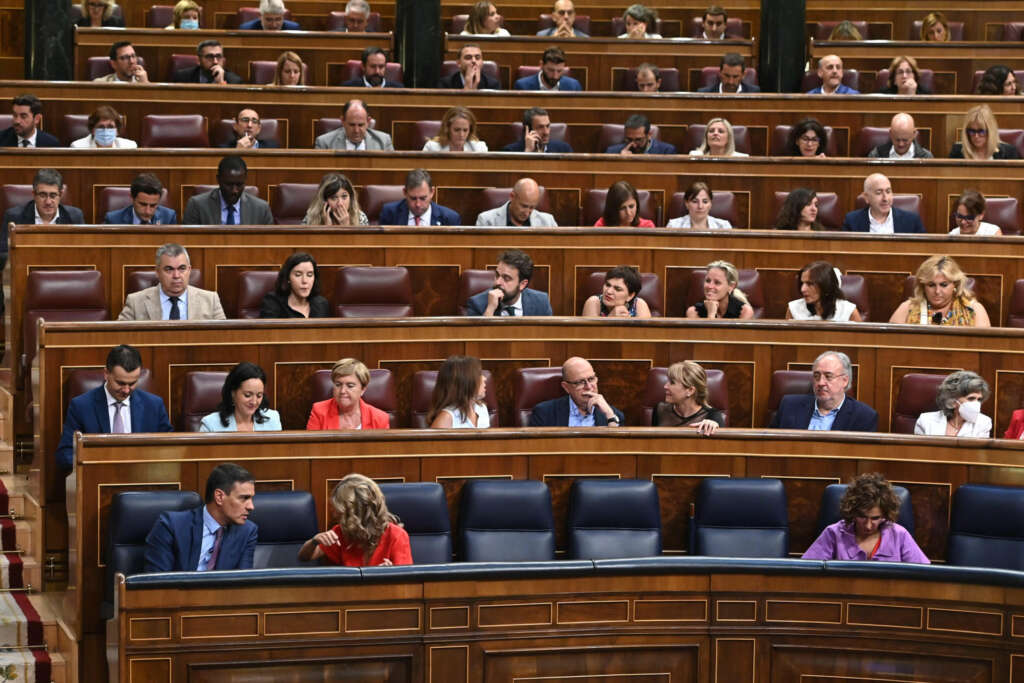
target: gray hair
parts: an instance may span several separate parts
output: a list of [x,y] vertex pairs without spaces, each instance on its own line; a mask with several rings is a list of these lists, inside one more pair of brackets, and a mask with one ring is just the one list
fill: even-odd
[[365,13],[368,17],[371,12],[369,3],[365,0],[349,0],[345,7],[345,13],[347,14],[352,11],[363,13]]
[[414,169],[408,172],[405,184],[405,190],[412,190],[423,184],[426,183],[429,188],[433,188],[432,178],[429,172],[424,169]]
[[63,181],[61,173],[57,169],[43,168],[37,170],[34,176],[32,184],[34,191],[37,190],[39,185],[44,184],[57,186],[59,191],[63,189]]
[[261,15],[283,15],[285,12],[285,6],[283,0],[260,0],[259,9]]
[[852,364],[848,355],[839,351],[830,350],[822,353],[813,361],[812,368],[816,367],[820,361],[829,356],[832,356],[839,360],[843,368],[843,372],[847,377],[847,382],[844,389],[849,389],[853,380]]
[[190,258],[186,249],[182,246],[176,243],[167,243],[160,246],[156,252],[155,265],[159,268],[162,256],[175,257],[185,254],[186,262],[190,264]]
[[981,393],[983,402],[990,397],[990,389],[988,383],[977,373],[970,371],[957,371],[947,376],[940,385],[936,398],[936,404],[940,411],[946,415],[947,419],[952,417],[957,407],[957,399],[961,398],[973,393]]

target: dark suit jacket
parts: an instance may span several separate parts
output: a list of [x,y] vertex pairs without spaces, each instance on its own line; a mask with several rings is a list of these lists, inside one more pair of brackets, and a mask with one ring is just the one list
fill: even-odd
[[[525,90],[540,91],[540,85],[538,76],[536,75],[527,76],[517,80],[514,85],[514,90]],[[558,87],[558,91],[582,91],[583,89],[579,81],[569,76],[562,76],[559,81]]]
[[[649,148],[644,154],[677,154],[676,146],[657,140],[652,140]],[[624,142],[607,147],[606,153],[613,154],[619,154],[627,144]]]
[[[181,221],[185,224],[221,225],[220,191],[218,187],[212,190],[189,198]],[[275,223],[267,202],[244,191],[241,198],[239,210],[240,216],[236,216],[237,224],[264,225],[271,225]]]
[[[532,411],[529,422],[529,426],[534,427],[561,426],[568,426],[570,410],[569,402],[571,398],[567,395],[558,398],[545,401],[535,406]],[[607,426],[607,420],[602,411],[595,411],[595,426]],[[624,424],[624,414],[612,405],[613,411],[618,418],[620,426]]]
[[[879,158],[886,159],[888,158],[893,146],[891,141],[877,146],[869,152],[868,157],[873,158]],[[933,158],[932,153],[915,141],[914,146],[914,158]]]
[[[925,233],[924,228],[920,218],[917,214],[892,207],[893,215],[894,233]],[[870,227],[869,220],[869,207],[846,213],[841,230],[846,231],[869,232]]]
[[[549,316],[553,315],[548,295],[542,292],[528,288],[521,291],[521,298],[524,316]],[[472,316],[482,316],[487,307],[489,290],[485,290],[467,299],[466,303],[467,315]]]
[[[36,145],[37,148],[50,147],[63,147],[59,140],[52,135],[41,130],[37,130]],[[18,147],[18,142],[17,135],[12,126],[0,131],[0,147]]]
[[[343,82],[341,87],[367,87],[362,76]],[[401,83],[397,82],[391,80],[385,79],[383,88],[402,88],[405,86]]]
[[[1021,159],[1021,155],[1018,149],[1009,143],[999,142],[997,151],[993,155],[993,159]],[[964,158],[962,143],[958,142],[953,144],[950,153],[950,158]]]
[[[202,541],[203,523],[203,505],[189,510],[162,512],[146,539],[144,571],[148,572],[195,571],[198,565]],[[214,570],[252,569],[258,529],[255,523],[247,520],[243,525],[227,524]]]
[[[705,87],[698,89],[698,92],[709,93],[718,93],[721,82],[720,79],[716,78],[713,83]],[[742,85],[742,92],[739,94],[754,93],[762,92],[759,86],[743,82]]]
[[[176,71],[172,77],[171,82],[186,83],[199,83],[200,65],[190,67]],[[229,84],[242,84],[242,78],[233,72],[225,70],[225,82]]]
[[[12,207],[5,211],[0,228],[0,259],[1,257],[0,270],[6,261],[8,250],[8,232],[10,223],[21,224],[35,224],[34,201],[30,201],[23,205]],[[81,210],[75,207],[59,204],[57,224],[70,224],[75,225],[85,223]]]
[[[464,83],[461,71],[457,71],[445,77],[440,79],[437,87],[444,89],[463,89]],[[497,90],[501,89],[500,83],[491,76],[485,73],[481,72],[478,89],[484,89]]]
[[[770,428],[797,429],[807,429],[815,406],[815,398],[813,394],[791,394],[783,397],[776,415],[771,424]],[[876,411],[866,404],[847,396],[835,419],[831,429],[835,431],[852,431],[873,432],[877,431],[878,415]]]
[[[409,218],[408,204],[404,199],[399,201],[385,204],[380,211],[379,225],[407,225]],[[460,215],[451,209],[431,202],[431,225],[440,225],[449,226],[462,224]]]
[[[265,148],[279,148],[280,146],[276,140],[270,139],[265,140],[263,139],[257,138],[260,149]],[[219,148],[236,148],[236,146],[239,136],[233,133],[233,139],[230,141],[221,143],[216,146]]]
[[[57,462],[65,471],[73,468],[73,436],[75,431],[96,434],[110,433],[111,428],[108,408],[104,389],[102,385],[72,399],[69,405],[60,441],[56,453]],[[173,428],[169,421],[163,401],[159,396],[140,390],[136,390],[131,393],[130,404],[131,433],[172,432]]]
[[[105,217],[104,223],[109,224],[132,224],[134,220],[132,204],[121,209],[108,212]],[[172,225],[177,223],[177,215],[175,210],[164,206],[158,206],[155,214],[152,220],[152,224]]]
[[[546,149],[546,153],[572,153],[573,151],[569,144],[558,140],[550,140]],[[515,142],[503,147],[501,151],[518,152],[525,152],[525,140],[521,138]]]
[[[298,312],[288,306],[287,296],[283,297],[272,291],[263,296],[259,318],[297,318],[302,317]],[[331,317],[331,307],[326,298],[318,295],[309,299],[310,307],[309,318],[326,318]]]
[[[243,23],[238,26],[238,30],[263,30],[262,22],[260,18],[257,18]],[[281,30],[301,30],[298,22],[285,19]]]

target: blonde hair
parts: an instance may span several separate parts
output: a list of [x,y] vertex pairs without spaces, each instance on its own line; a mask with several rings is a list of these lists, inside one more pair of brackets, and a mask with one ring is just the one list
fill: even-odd
[[286,63],[290,62],[298,65],[300,73],[299,80],[299,85],[304,85],[305,75],[305,65],[300,56],[296,53],[292,51],[285,51],[278,57],[276,65],[274,78],[272,85],[281,86],[282,75],[283,69]]
[[946,255],[936,255],[925,260],[919,267],[915,275],[914,298],[926,306],[926,299],[924,291],[925,284],[934,280],[936,275],[941,274],[954,284],[954,298],[962,297],[967,300],[975,300],[974,293],[967,287],[967,277],[954,259]]
[[370,372],[364,363],[354,358],[343,358],[335,363],[332,368],[331,377],[332,382],[341,377],[352,375],[359,381],[364,390],[369,383],[370,379]]
[[702,155],[706,155],[710,153],[710,149],[708,141],[708,132],[711,126],[716,123],[723,124],[727,132],[727,142],[724,156],[732,156],[735,151],[735,143],[733,126],[728,120],[722,117],[716,117],[709,120],[705,129],[704,140],[702,144],[698,149]]
[[[115,0],[102,0],[106,5],[102,16],[102,20],[106,20],[110,18],[116,5]],[[79,5],[82,16],[88,17],[87,4],[88,4],[87,0],[83,0]]]
[[352,473],[341,479],[332,492],[330,501],[332,506],[339,515],[339,525],[346,541],[357,545],[364,551],[364,555],[368,560],[390,523],[398,523],[397,517],[388,511],[384,496],[376,482],[362,474]]
[[[965,159],[981,159],[986,160],[992,157],[999,148],[999,130],[997,121],[991,109],[985,104],[975,106],[968,110],[965,116],[961,137],[963,155]],[[975,122],[983,124],[987,131],[986,156],[979,156],[974,150],[970,142],[967,130]]]
[[717,260],[709,263],[706,268],[709,272],[711,268],[718,268],[724,272],[728,283],[734,288],[731,294],[745,304],[750,304],[747,297],[738,286],[739,278],[739,274],[737,268],[732,264],[723,260]]
[[695,389],[694,399],[701,407],[711,408],[707,401],[708,394],[706,370],[696,362],[688,360],[674,363],[668,367],[667,372],[669,379],[682,386]]
[[945,29],[945,36],[944,41],[950,41],[950,34],[948,21],[942,12],[932,12],[925,16],[922,21],[920,39],[924,41],[931,41],[932,39],[928,37],[930,30],[937,24],[941,24]]
[[478,141],[476,133],[477,123],[475,116],[470,109],[462,106],[455,106],[448,109],[443,116],[438,135],[431,139],[443,147],[450,144],[450,137],[449,133],[453,121],[458,118],[463,118],[468,121],[470,130],[467,139],[469,141]]
[[171,26],[175,29],[179,29],[183,16],[186,11],[193,10],[199,13],[201,8],[194,0],[179,0],[174,7],[173,12],[173,18]]

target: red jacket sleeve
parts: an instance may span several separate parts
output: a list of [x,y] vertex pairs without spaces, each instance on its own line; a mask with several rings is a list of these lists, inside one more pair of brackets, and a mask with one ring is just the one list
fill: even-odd
[[1024,428],[1024,409],[1020,409],[1013,412],[1010,424],[1004,435],[1004,438],[1011,439],[1019,439]]

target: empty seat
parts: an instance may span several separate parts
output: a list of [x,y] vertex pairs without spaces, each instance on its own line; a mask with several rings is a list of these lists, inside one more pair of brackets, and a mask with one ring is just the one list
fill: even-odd
[[[917,80],[918,86],[930,92],[935,93],[934,71],[931,69],[918,69],[919,76]],[[875,92],[880,92],[888,86],[890,74],[890,70],[886,68],[878,71],[876,75],[875,86]]]
[[[787,156],[786,145],[792,126],[788,125],[778,125],[773,130],[770,148],[770,156]],[[826,148],[825,151],[828,157],[838,156],[840,154],[833,128],[830,126],[823,126],[827,136]]]
[[709,478],[702,479],[697,491],[694,514],[690,526],[690,554],[723,557],[787,557],[789,545],[787,498],[781,479],[732,478]]
[[278,271],[270,270],[263,270],[259,271],[243,271],[239,272],[237,310],[232,317],[243,319],[259,319],[262,302],[265,295],[273,290],[276,285]]
[[[364,390],[361,398],[367,403],[388,414],[391,428],[399,428],[398,407],[394,376],[389,369],[370,369],[370,380]],[[311,397],[310,404],[332,398],[333,386],[330,369],[322,369],[316,371],[311,378]]]
[[[591,16],[578,14],[575,17],[573,26],[575,30],[591,35]],[[541,13],[538,18],[537,31],[544,31],[555,26],[554,19],[550,13]]]
[[411,317],[413,313],[413,300],[410,274],[406,267],[344,267],[339,269],[335,282],[334,299],[337,317]]
[[442,486],[435,482],[412,482],[408,483],[381,483],[380,487],[389,510],[399,518],[409,536],[413,564],[439,564],[452,562],[452,544],[450,524],[446,495]]
[[[235,139],[233,129],[235,121],[231,119],[221,119],[216,122],[212,136],[212,142],[213,146],[219,146],[223,144],[229,144],[234,145]],[[270,118],[261,120],[261,130],[258,136],[260,140],[272,140],[278,143],[279,147],[286,147],[286,141],[282,139],[281,132],[278,119]]]
[[181,409],[175,421],[175,427],[176,431],[194,432],[199,431],[200,423],[203,417],[215,411],[221,399],[221,393],[223,385],[228,373],[224,371],[190,371],[185,374],[182,393]]
[[501,480],[479,479],[467,481],[462,490],[459,520],[459,555],[462,560],[472,562],[550,561],[554,559],[555,537],[550,493],[544,482],[531,480]]
[[869,126],[860,128],[857,138],[856,156],[865,157],[876,147],[890,142],[889,129],[884,127],[871,127]]
[[[344,31],[346,26],[345,22],[346,14],[342,11],[331,11],[328,16],[327,27],[327,31]],[[381,32],[381,20],[379,12],[371,12],[367,20],[365,32],[370,33],[376,33]]]
[[493,287],[495,281],[495,271],[487,270],[468,269],[463,271],[460,276],[459,292],[458,297],[458,311],[459,315],[467,315],[466,301],[476,294]]
[[[654,412],[658,403],[665,400],[665,393],[664,386],[668,380],[667,367],[654,367],[649,370],[642,398],[643,418],[643,426],[651,426]],[[718,369],[705,369],[708,393],[708,403],[715,409],[721,411],[725,419],[724,427],[729,427],[729,412],[728,385],[723,371]]]
[[276,223],[280,225],[297,225],[301,224],[311,203],[315,196],[318,188],[318,183],[289,183],[283,182],[277,185],[275,194],[271,198],[271,208]]
[[[661,86],[658,92],[676,92],[681,91],[679,70],[675,67],[670,67],[662,68],[659,64],[659,71],[661,79]],[[619,90],[624,91],[638,91],[637,80],[637,68],[634,67],[627,70],[624,74]]]
[[[685,135],[685,145],[686,149],[681,149],[679,153],[686,153],[703,145],[707,126],[704,124],[692,124],[687,127]],[[736,151],[751,154],[751,149],[749,131],[746,125],[733,125],[733,131],[734,143]]]
[[[817,192],[816,195],[819,203],[818,220],[827,230],[840,230],[844,219],[844,213],[840,206],[838,195],[833,192]],[[776,191],[774,195],[775,201],[775,214],[777,215],[783,206],[789,193]]]
[[792,394],[810,394],[813,389],[812,371],[796,370],[775,370],[772,375],[772,380],[764,423],[764,425],[770,425],[774,419],[781,401],[784,396]]
[[[822,493],[821,506],[818,517],[816,533],[820,534],[825,527],[836,522],[841,519],[840,504],[842,498],[848,488],[847,484],[829,484]],[[911,502],[909,490],[902,486],[892,485],[893,490],[899,499],[900,505],[896,522],[905,528],[912,536],[915,529],[913,508]]]
[[438,136],[440,132],[441,121],[431,121],[421,120],[414,123],[414,136],[412,141],[413,149],[421,149],[426,142],[431,139]]
[[1016,148],[1023,158],[1024,156],[1024,129],[1004,129],[999,129],[999,137],[1000,141]]
[[1002,32],[1002,41],[1018,42],[1024,38],[1024,22],[1007,22],[1003,25]]
[[1024,279],[1019,279],[1015,281],[1013,292],[1010,301],[1007,323],[1007,327],[1024,328]]
[[[131,294],[156,285],[157,281],[156,273],[152,270],[146,270],[142,271],[132,271],[128,272],[125,278],[125,295]],[[197,268],[192,268],[190,272],[189,283],[192,287],[203,287],[202,270]]]
[[[726,27],[724,35],[725,39],[738,39],[744,37],[742,19],[737,17],[731,17],[726,20]],[[702,38],[704,31],[703,16],[693,17],[690,23],[690,36],[694,38]]]
[[1021,231],[1021,222],[1019,202],[1016,197],[986,197],[985,221],[997,225],[1004,235],[1019,235]]
[[61,117],[60,138],[62,145],[66,146],[70,146],[71,142],[89,135],[88,124],[88,120],[89,116],[85,114],[66,114]]
[[868,294],[868,287],[866,279],[862,275],[856,274],[844,274],[841,278],[840,287],[843,294],[847,299],[856,305],[861,317],[861,321],[866,322],[870,321],[870,298]]
[[[947,21],[949,40],[954,41],[964,41],[964,22],[954,21]],[[911,40],[920,40],[923,21],[919,19],[913,21],[910,30],[910,35],[907,37]],[[1003,40],[1006,40],[1005,33],[1005,25],[1004,27],[1004,36]],[[1017,40],[1021,39],[1018,36]]]
[[[701,69],[699,73],[695,89],[699,89],[709,87],[719,81],[721,66],[706,66]],[[744,71],[741,81],[746,85],[759,86],[758,74],[755,68],[747,66]]]
[[[604,123],[601,128],[595,152],[602,153],[610,146],[623,143],[624,139],[624,124]],[[656,124],[652,124],[649,132],[651,139],[658,139],[660,130]]]
[[[756,269],[738,269],[738,288],[745,294],[752,309],[754,318],[763,318],[765,309],[765,299],[763,287],[760,275]],[[669,311],[671,315],[684,316],[687,308],[703,300],[704,296],[703,286],[708,269],[701,268],[691,270],[687,301],[685,301],[681,311]]]
[[[582,211],[582,224],[586,226],[592,226],[603,215],[608,189],[588,189],[584,195]],[[639,215],[643,218],[654,221],[656,225],[660,223],[660,217],[655,199],[650,191],[638,189],[637,193],[639,198]]]
[[893,409],[891,432],[902,434],[913,434],[915,424],[920,414],[937,410],[936,401],[938,390],[946,375],[918,373],[908,373],[900,379],[898,392]]
[[[96,221],[101,222],[108,212],[124,208],[133,203],[129,186],[107,186],[101,188],[97,198]],[[168,202],[169,195],[167,188],[163,188],[161,195],[160,204],[164,206],[170,206]]]
[[524,427],[528,426],[533,407],[545,401],[558,398],[566,393],[561,385],[562,376],[560,367],[533,367],[531,368],[521,368],[516,371],[514,394],[514,414],[517,426]]
[[659,556],[662,550],[660,509],[657,489],[652,481],[633,479],[581,479],[574,480],[570,493],[567,523],[569,559],[603,559]]
[[449,35],[459,35],[465,28],[468,22],[469,14],[455,14],[451,17]]
[[[816,70],[806,71],[802,79],[801,88],[801,92],[807,92],[821,86],[822,82]],[[841,83],[855,90],[861,91],[860,84],[860,76],[858,70],[845,68]]]
[[[341,83],[362,78],[364,73],[362,62],[357,59],[349,59],[345,64],[342,72]],[[396,62],[386,62],[385,71],[385,79],[399,83],[404,83],[404,76],[401,64]]]
[[[637,295],[648,304],[652,317],[663,317],[662,303],[664,297],[660,280],[655,273],[640,273],[641,281],[641,289]],[[602,272],[592,272],[586,282],[586,288],[582,294],[581,302],[593,295],[600,295],[603,289],[606,273]]]
[[360,205],[372,226],[378,224],[380,212],[384,204],[404,199],[403,186],[399,185],[366,185],[360,196]]
[[318,533],[318,522],[313,495],[307,491],[260,491],[254,499],[254,508],[250,513],[249,521],[254,522],[258,528],[257,542],[255,547],[253,569],[292,567],[307,564],[298,560],[298,552],[305,542]]
[[[710,215],[716,218],[728,220],[733,227],[747,227],[746,221],[741,221],[735,193],[731,191],[715,190],[713,195]],[[685,192],[675,192],[672,196],[668,209],[665,214],[666,218],[666,223],[670,220],[688,213],[685,204]]]
[[[429,428],[428,418],[432,402],[432,395],[437,379],[438,371],[428,370],[430,371],[417,371],[413,376],[410,406],[410,427],[417,429]],[[488,411],[491,429],[498,426],[498,405],[496,391],[491,370],[483,370],[483,374],[486,379],[485,397],[484,401]]]
[[194,67],[199,64],[198,56],[194,53],[186,54],[172,54],[168,60],[167,65],[166,79],[169,83],[173,81],[173,77],[177,71]]
[[953,494],[946,558],[948,565],[973,566],[1024,571],[1024,488],[975,484],[963,484]]
[[210,146],[207,131],[207,121],[205,117],[197,114],[191,115],[164,115],[148,114],[143,117],[140,147],[185,148],[205,148]]

